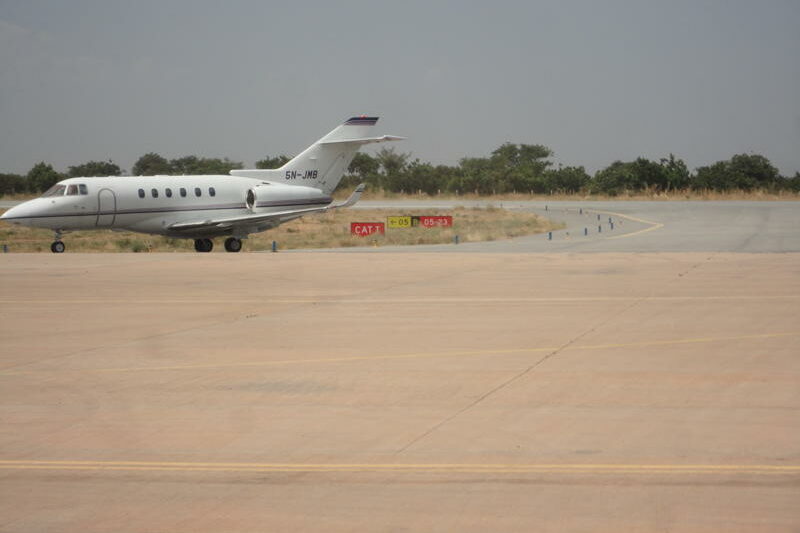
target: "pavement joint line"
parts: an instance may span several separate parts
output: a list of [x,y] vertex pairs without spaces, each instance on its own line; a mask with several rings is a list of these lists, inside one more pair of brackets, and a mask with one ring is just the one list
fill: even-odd
[[562,349],[563,351],[596,350],[691,344],[699,344],[717,342],[776,338],[800,335],[800,331],[721,337],[692,338],[626,343],[617,343],[590,345],[575,345],[563,347],[518,348],[514,349],[441,352],[431,352],[366,356],[351,356],[335,358],[321,358],[290,360],[244,362],[240,363],[222,363],[187,365],[172,365],[144,367],[96,368],[20,371],[0,372],[0,376],[26,375],[53,372],[81,372],[114,373],[150,371],[200,370],[205,369],[265,367],[272,366],[323,363],[342,363],[346,362],[412,359],[446,357],[491,356],[545,352]]
[[[572,347],[578,347],[576,343],[585,337],[592,334],[615,318],[611,316],[592,326],[568,340],[542,357],[520,372],[491,389],[460,410],[442,420],[423,433],[418,436],[399,449],[397,453],[402,453],[464,413],[470,410],[487,399],[503,390],[532,372],[552,358]],[[635,300],[622,309],[621,315],[647,299],[643,297]]]
[[142,461],[0,460],[0,470],[61,470],[179,472],[314,472],[322,473],[337,472],[438,473],[543,473],[566,473],[627,474],[633,473],[650,474],[800,474],[800,465],[748,464],[618,464],[552,463],[548,464],[466,463],[390,463],[386,464],[368,463],[252,463],[230,462],[166,462]]
[[[598,324],[594,325],[568,340],[555,349],[551,350],[542,357],[508,379],[495,386],[468,404],[451,415],[446,417],[412,440],[399,449],[397,453],[402,453],[418,443],[463,414],[486,400],[490,397],[498,393],[520,380],[540,366],[570,347],[586,336],[591,334],[614,318],[607,318]],[[635,306],[642,300],[638,299],[626,307],[622,312],[623,313]]]
[[[236,305],[249,304],[351,304],[355,305],[376,304],[455,304],[478,303],[533,303],[584,302],[629,301],[641,299],[641,296],[592,296],[587,297],[546,297],[524,298],[441,298],[419,299],[278,299],[274,300],[262,299],[238,299],[234,300],[210,299],[134,299],[115,302],[122,306],[137,305],[172,304],[179,305],[212,304]],[[750,300],[765,300],[800,299],[800,294],[782,295],[746,295],[672,296],[647,296],[648,301],[661,301]],[[6,304],[38,304],[42,305],[65,304],[115,304],[103,299],[74,299],[70,300],[0,300]]]

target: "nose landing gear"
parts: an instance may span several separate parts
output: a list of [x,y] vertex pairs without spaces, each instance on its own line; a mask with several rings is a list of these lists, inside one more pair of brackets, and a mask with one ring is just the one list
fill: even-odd
[[194,243],[196,252],[211,252],[213,248],[213,242],[209,239],[195,239]]
[[63,253],[65,250],[65,244],[61,241],[62,235],[60,231],[56,231],[54,235],[55,240],[51,245],[51,252],[56,253]]
[[230,237],[226,239],[224,244],[226,252],[239,252],[242,247],[242,243],[240,239],[234,237]]

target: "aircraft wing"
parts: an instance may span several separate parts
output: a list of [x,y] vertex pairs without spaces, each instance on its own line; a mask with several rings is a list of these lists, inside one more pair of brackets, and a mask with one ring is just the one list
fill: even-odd
[[360,184],[345,202],[319,207],[278,211],[276,212],[251,214],[198,221],[189,221],[176,223],[169,226],[170,231],[191,231],[205,229],[225,229],[237,226],[249,226],[262,224],[266,222],[276,222],[275,226],[284,221],[307,214],[326,211],[332,209],[347,207],[354,205],[359,199],[365,188],[365,184]]

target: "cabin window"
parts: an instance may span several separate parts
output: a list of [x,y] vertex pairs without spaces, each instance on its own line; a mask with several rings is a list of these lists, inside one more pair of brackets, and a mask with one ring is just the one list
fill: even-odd
[[180,188],[180,195],[181,197],[185,197],[187,196],[187,192],[185,188]]
[[153,198],[158,198],[159,194],[157,189],[156,188],[152,188],[154,189],[151,189],[151,194]]
[[202,192],[200,188],[198,187],[196,187],[194,191],[196,196],[199,197],[201,196]]
[[43,193],[42,197],[50,197],[59,196],[63,195],[67,187],[63,185],[56,184]]
[[88,195],[88,189],[86,185],[84,184],[80,184],[78,185],[81,196],[82,195]]
[[165,191],[165,193],[166,197],[171,198],[172,196],[172,191],[170,188],[166,188]]
[[78,188],[77,184],[69,184],[67,188],[67,193],[65,193],[69,196],[78,195]]
[[144,189],[140,189],[142,188],[138,189],[138,194],[139,198],[145,198],[145,193]]
[[209,190],[209,195],[212,197],[214,197],[216,193],[215,194],[215,189],[214,187],[210,187]]

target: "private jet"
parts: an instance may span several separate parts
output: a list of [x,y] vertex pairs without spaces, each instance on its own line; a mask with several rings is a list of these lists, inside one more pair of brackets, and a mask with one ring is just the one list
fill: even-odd
[[1,218],[14,224],[52,229],[55,235],[50,251],[58,254],[66,251],[61,235],[73,230],[110,229],[193,239],[196,252],[211,252],[214,237],[225,237],[224,246],[227,252],[239,252],[247,235],[264,231],[307,214],[352,206],[358,201],[365,186],[360,184],[345,202],[335,203],[331,196],[358,150],[365,144],[404,140],[396,136],[368,136],[379,117],[358,116],[349,119],[278,169],[231,170],[229,175],[143,176],[72,178],[60,181],[38,198],[25,202],[6,211]]

